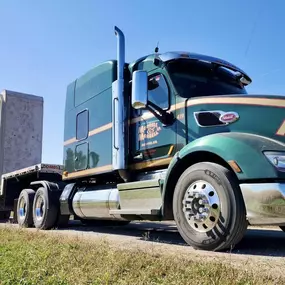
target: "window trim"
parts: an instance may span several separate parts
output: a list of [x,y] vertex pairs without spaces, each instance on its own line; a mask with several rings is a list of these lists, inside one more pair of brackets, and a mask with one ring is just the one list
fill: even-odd
[[[77,113],[76,118],[76,135],[75,133],[76,137],[76,140],[79,142],[88,138],[89,136],[89,110],[90,109],[86,108]],[[86,112],[87,112],[87,133],[85,137],[78,139],[77,133],[78,127],[78,119],[79,115],[80,115],[85,112]]]
[[[170,110],[171,104],[170,100],[171,96],[171,90],[167,78],[164,73],[160,71],[157,71],[148,75],[148,81],[153,77],[154,77],[158,75],[164,76],[163,77],[167,87],[168,93],[168,102],[167,100],[168,106],[165,108],[162,109],[165,111],[166,111]],[[141,116],[146,113],[151,112],[146,108],[142,108],[144,109],[137,110],[137,112],[136,112],[138,116]]]
[[85,145],[86,145],[87,150],[86,157],[86,167],[80,168],[76,168],[76,165],[77,161],[75,161],[74,166],[74,170],[76,171],[80,171],[88,169],[89,163],[89,143],[87,142],[83,142],[81,143],[76,145],[75,147],[74,154],[74,155],[76,159],[76,155],[78,147]]
[[167,87],[168,95],[168,104],[167,108],[164,108],[162,109],[166,111],[170,109],[170,95],[171,91],[170,93],[171,90],[169,84],[165,75],[161,72],[155,72],[151,74],[148,77],[148,81],[153,77],[158,76],[156,75],[161,75],[164,79],[165,83]]

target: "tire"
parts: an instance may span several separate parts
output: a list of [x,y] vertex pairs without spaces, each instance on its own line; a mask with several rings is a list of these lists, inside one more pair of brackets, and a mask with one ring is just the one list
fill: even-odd
[[33,225],[33,203],[35,195],[35,191],[31,189],[23,189],[20,194],[18,199],[17,206],[17,221],[19,226],[25,228],[32,227]]
[[[179,179],[174,191],[173,202],[173,209],[174,219],[177,225],[178,230],[185,242],[196,249],[212,251],[219,251],[228,249],[233,247],[240,242],[244,235],[248,225],[246,217],[246,211],[243,199],[237,179],[232,172],[220,165],[208,162],[202,162],[191,166],[185,170]],[[189,190],[184,202],[185,206],[183,204],[184,196]],[[193,218],[198,212],[197,221]]]
[[37,229],[47,230],[52,228],[57,225],[56,224],[58,215],[59,208],[58,203],[59,205],[58,197],[57,193],[54,193],[50,191],[43,187],[40,187],[36,192],[33,204],[33,218],[34,224]]

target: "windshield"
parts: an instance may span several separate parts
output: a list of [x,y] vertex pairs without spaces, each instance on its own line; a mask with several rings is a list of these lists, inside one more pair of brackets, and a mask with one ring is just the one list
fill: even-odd
[[235,76],[232,72],[227,69],[223,67],[217,66],[212,65],[211,63],[191,60],[177,60],[171,62],[167,65],[167,69],[169,73],[171,79],[177,91],[180,96],[186,98],[204,96],[220,95],[239,94],[248,94],[242,84],[237,81]]

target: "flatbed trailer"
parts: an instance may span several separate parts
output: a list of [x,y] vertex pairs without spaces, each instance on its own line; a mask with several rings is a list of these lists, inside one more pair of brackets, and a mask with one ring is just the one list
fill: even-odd
[[[31,166],[2,175],[1,180],[0,203],[0,207],[2,214],[2,218],[8,217],[12,218],[13,222],[17,224],[17,207],[18,199],[20,194],[23,189],[32,189],[36,190],[39,184],[43,184],[47,181],[59,183],[63,180],[62,179],[63,165],[53,164],[47,164],[42,163]],[[11,212],[13,212],[13,216],[10,217]]]

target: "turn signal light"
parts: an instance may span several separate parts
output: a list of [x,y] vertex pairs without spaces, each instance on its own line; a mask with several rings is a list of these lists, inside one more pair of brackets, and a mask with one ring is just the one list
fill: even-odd
[[228,162],[231,167],[235,172],[240,173],[242,172],[241,168],[239,166],[236,161],[232,160],[228,161]]

